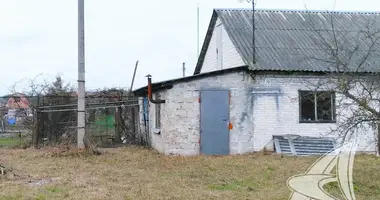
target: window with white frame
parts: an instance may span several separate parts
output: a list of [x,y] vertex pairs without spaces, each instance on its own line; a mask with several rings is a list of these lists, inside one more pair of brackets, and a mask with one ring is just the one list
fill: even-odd
[[299,91],[299,102],[300,122],[319,123],[333,123],[336,121],[335,116],[336,111],[335,100],[335,93],[330,91]]

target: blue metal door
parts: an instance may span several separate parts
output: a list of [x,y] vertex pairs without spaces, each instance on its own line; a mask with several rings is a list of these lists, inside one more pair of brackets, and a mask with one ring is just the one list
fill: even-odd
[[200,153],[206,155],[229,155],[229,91],[225,90],[202,90],[200,94]]

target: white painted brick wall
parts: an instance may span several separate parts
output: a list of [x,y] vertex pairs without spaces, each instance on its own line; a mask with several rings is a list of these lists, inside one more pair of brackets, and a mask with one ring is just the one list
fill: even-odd
[[[275,76],[269,75],[267,76],[256,77],[256,86],[263,87],[273,87],[281,89],[281,93],[279,100],[279,110],[271,109],[267,107],[275,107],[275,101],[267,99],[264,104],[272,104],[270,105],[266,105],[266,110],[270,110],[271,116],[276,115],[278,120],[261,118],[263,120],[256,120],[255,123],[259,126],[254,130],[268,130],[267,128],[271,126],[271,124],[276,124],[276,132],[282,134],[296,134],[306,136],[326,136],[330,137],[334,135],[325,135],[330,132],[330,128],[335,128],[337,124],[315,123],[299,123],[299,111],[298,90],[309,90],[313,88],[313,85],[317,85],[316,83],[319,79],[311,77],[307,77],[295,76],[291,77],[287,76]],[[374,132],[368,131],[360,133],[363,139],[359,144],[358,149],[360,151],[374,151],[375,147],[373,142],[374,138]],[[255,141],[259,140],[261,144],[269,141],[269,137],[262,131],[257,131],[255,135]],[[256,145],[255,150],[260,150],[261,145]],[[340,98],[338,94],[336,102],[338,103]],[[262,142],[262,138],[266,138],[266,141]],[[270,114],[262,109],[261,109],[262,112]]]
[[[218,40],[216,32],[219,30],[215,29],[214,30],[208,49],[206,53],[204,62],[201,71],[201,73],[213,71],[220,70],[220,68],[218,68],[217,55],[217,47],[218,47],[217,43],[220,42],[222,43],[222,63],[222,68],[224,69],[241,66],[245,65],[245,64],[240,56],[237,51],[226,31],[224,26],[223,23],[220,27],[222,30],[222,41]],[[218,19],[216,23],[216,25],[222,22]]]
[[[244,152],[253,150],[253,142],[243,138],[245,134],[250,134],[245,137],[250,139],[252,132],[249,130],[241,132],[249,123],[248,121],[240,122],[241,117],[240,114],[245,111],[242,105],[246,105],[248,101],[246,88],[252,84],[246,74],[244,78],[242,73],[233,73],[189,82],[176,84],[172,89],[161,92],[162,98],[166,100],[166,104],[161,104],[162,125],[161,126],[161,135],[152,134],[152,143],[153,147],[158,149],[158,151],[167,154],[196,155],[199,153],[199,128],[200,122],[199,120],[200,114],[199,110],[200,106],[198,101],[200,88],[221,88],[230,89],[232,94],[230,110],[230,117],[231,121],[234,125],[234,129],[230,131],[231,137],[231,153],[243,153],[243,149],[249,149]],[[154,128],[154,119],[155,115],[154,104],[150,103],[150,126]]]
[[[313,81],[309,78],[299,77],[269,76],[256,76],[254,80],[242,72],[222,75],[177,84],[171,89],[160,92],[163,99],[167,102],[161,105],[161,116],[162,120],[161,129],[161,136],[151,132],[152,142],[152,146],[160,152],[167,154],[194,155],[199,154],[199,122],[200,106],[198,102],[200,88],[217,88],[230,89],[231,93],[230,118],[233,128],[230,132],[230,154],[238,154],[262,150],[265,146],[270,149],[273,148],[272,141],[272,135],[291,134],[296,134],[306,136],[324,136],[335,124],[327,124],[299,123],[299,113],[298,90],[303,89],[310,89],[304,81]],[[279,89],[280,93],[278,97],[278,108],[276,103],[276,99],[274,95],[264,94],[251,94],[257,88],[261,89],[266,88]],[[155,114],[154,104],[150,103],[150,127],[154,128]],[[368,141],[360,143],[359,150],[364,151],[374,151],[374,145],[365,148]],[[374,140],[373,132],[367,134],[368,138]]]

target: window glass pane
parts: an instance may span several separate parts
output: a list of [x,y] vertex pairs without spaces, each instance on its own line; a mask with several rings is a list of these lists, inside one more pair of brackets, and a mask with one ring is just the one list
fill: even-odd
[[301,115],[301,120],[304,121],[311,121],[315,120],[315,107],[314,100],[315,96],[314,93],[308,92],[302,92],[300,93]]
[[317,94],[317,116],[318,120],[332,120],[332,97],[330,92],[320,92],[318,93]]

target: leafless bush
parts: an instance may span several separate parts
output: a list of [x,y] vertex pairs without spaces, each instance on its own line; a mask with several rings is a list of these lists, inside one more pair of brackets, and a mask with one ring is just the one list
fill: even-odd
[[[36,148],[44,142],[50,145],[61,142],[59,140],[64,133],[67,133],[69,128],[75,124],[75,112],[60,112],[58,109],[57,112],[44,112],[46,107],[52,108],[57,105],[67,104],[75,102],[75,90],[69,83],[65,83],[58,74],[53,82],[49,82],[40,75],[28,81],[28,86],[21,91],[16,90],[18,82],[11,87],[11,97],[15,94],[22,94],[23,97],[27,98],[30,103],[27,109],[23,109],[23,105],[19,104],[19,109],[25,117],[23,119],[22,124],[29,132],[33,132],[32,140]],[[42,77],[41,81],[36,79]],[[32,117],[28,112],[32,112]],[[37,126],[44,127],[41,129]]]
[[[30,107],[33,112],[33,117],[28,118],[25,122],[27,129],[33,132],[33,143],[35,147],[50,146],[74,145],[76,143],[77,123],[77,95],[74,87],[67,83],[58,75],[52,83],[46,80],[38,81],[34,79],[30,81],[28,86],[22,93],[34,100]],[[122,143],[122,137],[131,144],[135,144],[138,125],[138,104],[137,97],[133,97],[130,91],[122,89],[114,88],[106,89],[108,88],[91,91],[86,91],[86,126],[85,145],[88,150],[96,153],[96,149],[101,144],[96,138],[112,138],[113,143]],[[97,128],[95,122],[99,121],[99,117],[104,117],[105,125],[99,125],[106,129],[106,131],[102,130],[102,127]],[[17,92],[14,85],[13,93]],[[109,122],[108,118],[112,118],[113,121]]]

